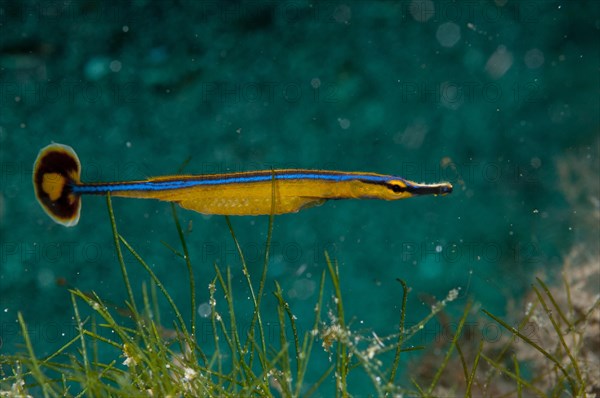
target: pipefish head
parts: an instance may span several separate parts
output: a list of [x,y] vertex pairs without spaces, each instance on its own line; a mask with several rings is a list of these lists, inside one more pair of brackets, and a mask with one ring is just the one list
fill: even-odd
[[387,200],[396,200],[408,198],[415,196],[428,195],[444,195],[449,194],[453,191],[453,187],[449,182],[444,182],[432,184],[418,183],[397,177],[395,177],[376,184],[374,184],[378,187],[374,187],[376,192],[375,197]]

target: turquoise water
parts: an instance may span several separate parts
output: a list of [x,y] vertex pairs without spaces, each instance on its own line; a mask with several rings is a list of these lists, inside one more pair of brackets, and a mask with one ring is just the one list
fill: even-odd
[[[95,292],[113,303],[124,303],[126,295],[116,257],[104,198],[86,196],[79,225],[69,229],[53,223],[36,203],[31,183],[31,167],[39,149],[54,141],[72,146],[82,160],[84,181],[125,180],[176,173],[185,162],[185,172],[193,174],[292,167],[378,172],[426,182],[451,181],[456,189],[450,196],[418,198],[400,202],[340,201],[276,218],[264,310],[275,318],[274,281],[280,282],[302,329],[310,328],[320,274],[325,268],[324,250],[339,262],[348,316],[358,328],[373,329],[381,336],[395,332],[402,292],[396,278],[404,279],[411,288],[407,323],[415,323],[430,311],[430,298],[443,299],[451,289],[460,288],[460,295],[447,312],[459,314],[468,299],[501,316],[524,305],[519,301],[536,276],[555,277],[572,245],[598,235],[597,224],[588,225],[598,210],[599,57],[600,6],[598,2],[494,1],[464,3],[419,1],[279,2],[164,2],[136,1],[121,5],[96,2],[0,2],[0,152],[2,169],[0,195],[1,268],[0,285],[0,352],[14,353],[21,341],[15,319],[22,311],[38,355],[49,354],[76,334],[67,287]],[[160,242],[179,247],[169,204],[116,198],[114,204],[119,230],[155,270],[186,315],[190,301],[185,264]],[[180,210],[196,278],[199,306],[208,302],[207,285],[214,275],[213,264],[232,267],[241,306],[248,304],[238,257],[224,218]],[[252,272],[259,277],[268,217],[241,217],[231,219]],[[127,258],[131,281],[137,290],[148,277],[132,258]],[[578,164],[562,174],[560,164]],[[422,341],[435,339],[435,328]],[[592,244],[591,255],[598,256],[597,245]]]

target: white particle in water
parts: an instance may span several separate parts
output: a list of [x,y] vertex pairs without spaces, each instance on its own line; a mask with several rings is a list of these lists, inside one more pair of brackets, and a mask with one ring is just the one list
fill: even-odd
[[184,381],[191,381],[197,374],[198,373],[194,370],[186,367],[184,370]]
[[446,299],[449,303],[450,302],[454,300],[458,297],[459,294],[459,290],[457,289],[452,289],[448,294]]

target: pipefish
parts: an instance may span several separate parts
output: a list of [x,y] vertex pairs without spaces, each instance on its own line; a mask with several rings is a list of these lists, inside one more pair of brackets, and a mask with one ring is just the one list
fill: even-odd
[[54,143],[41,149],[34,164],[33,183],[36,197],[45,212],[56,222],[65,226],[75,226],[79,221],[82,195],[106,195],[144,199],[155,199],[177,203],[183,208],[206,214],[233,215],[260,215],[294,213],[306,208],[320,205],[328,200],[347,199],[369,199],[396,200],[425,195],[443,195],[451,193],[453,188],[449,182],[430,184],[417,183],[400,177],[366,172],[351,172],[299,169],[282,169],[202,175],[175,175],[150,178],[138,181],[100,182],[89,183],[80,181],[81,165],[78,156],[72,148],[66,145]]

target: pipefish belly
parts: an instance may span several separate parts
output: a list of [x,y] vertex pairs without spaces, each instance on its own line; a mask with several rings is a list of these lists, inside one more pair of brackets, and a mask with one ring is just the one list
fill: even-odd
[[72,147],[54,143],[42,149],[39,153],[34,165],[33,182],[36,198],[46,213],[56,222],[65,226],[73,226],[78,223],[81,207],[81,196],[85,194],[113,196],[160,200],[178,203],[183,208],[206,214],[233,215],[261,215],[293,213],[306,208],[320,205],[331,199],[372,199],[395,200],[424,195],[444,195],[452,192],[452,184],[445,182],[434,184],[420,184],[399,177],[372,173],[298,169],[281,169],[206,175],[177,175],[151,178],[139,181],[86,183],[80,181],[81,165],[78,157]]

